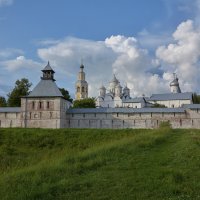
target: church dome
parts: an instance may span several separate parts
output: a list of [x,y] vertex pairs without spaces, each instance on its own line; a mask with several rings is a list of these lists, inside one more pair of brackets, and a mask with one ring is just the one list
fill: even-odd
[[98,89],[101,90],[105,90],[107,89],[103,86],[105,85],[100,85],[102,86]]
[[114,93],[115,88],[119,83],[119,82],[115,75],[114,74],[112,80],[111,80],[109,85],[110,91]]
[[174,79],[170,84],[170,86],[179,86],[178,79],[178,78]]
[[118,83],[116,87],[117,88],[122,88],[122,86]]
[[103,97],[106,95],[106,89],[103,84],[102,85],[99,89],[99,95]]
[[130,89],[126,86],[128,85],[126,85],[123,90],[123,92],[124,96],[129,97],[130,95]]
[[126,85],[123,90],[124,91],[130,90]]
[[181,93],[181,91],[179,85],[178,79],[176,74],[174,72],[173,76],[174,74],[174,79],[173,80],[170,84],[171,92],[174,93]]

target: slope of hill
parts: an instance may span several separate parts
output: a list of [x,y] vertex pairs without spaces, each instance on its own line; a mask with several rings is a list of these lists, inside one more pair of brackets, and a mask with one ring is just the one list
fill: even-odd
[[168,128],[163,128],[158,130],[115,130],[61,129],[57,130],[39,129],[0,129],[0,194],[2,200],[25,199],[33,200],[38,199],[65,199],[69,200],[80,199],[100,199],[104,200],[119,199],[141,199],[156,200],[160,199],[164,200],[185,199],[183,200],[200,199],[200,130],[172,130]]

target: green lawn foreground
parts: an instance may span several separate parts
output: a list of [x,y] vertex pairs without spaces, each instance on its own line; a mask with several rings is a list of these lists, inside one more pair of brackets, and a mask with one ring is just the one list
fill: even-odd
[[0,129],[0,200],[19,200],[54,199],[80,200],[84,199],[99,200],[126,199],[137,200],[196,200],[200,199],[200,130],[172,129],[166,127],[156,130],[141,130],[127,129],[123,130],[87,129],[59,129],[55,130],[45,129]]

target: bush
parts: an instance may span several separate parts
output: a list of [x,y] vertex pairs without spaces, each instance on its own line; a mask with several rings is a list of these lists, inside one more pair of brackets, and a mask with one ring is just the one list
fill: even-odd
[[171,125],[169,121],[162,121],[159,126],[160,129],[171,129]]

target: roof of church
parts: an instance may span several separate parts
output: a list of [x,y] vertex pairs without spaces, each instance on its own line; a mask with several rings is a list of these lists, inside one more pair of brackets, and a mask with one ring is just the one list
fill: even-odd
[[135,97],[137,98],[125,99],[122,101],[125,103],[139,103],[146,102],[146,101],[145,97]]
[[171,81],[170,86],[179,86],[179,84],[178,80],[179,80],[176,74],[177,73],[173,73],[174,78],[172,82]]
[[185,111],[185,109],[183,108],[79,108],[75,109],[71,109],[67,110],[67,113],[184,113]]
[[84,66],[83,63],[82,65],[81,63],[80,68],[82,68],[83,70]]
[[119,81],[116,77],[114,73],[113,76],[113,77],[111,81],[109,82],[114,82],[119,83]]
[[40,81],[33,90],[28,96],[29,97],[63,97],[63,96],[60,91],[56,84],[53,80],[40,80]]
[[126,84],[123,90],[130,90],[127,86]]
[[170,81],[170,86],[179,86],[178,78],[174,79],[171,83]]
[[184,108],[193,109],[200,109],[200,104],[184,104],[183,106]]
[[192,100],[192,92],[186,92],[184,93],[173,93],[157,94],[152,94],[152,96],[147,100],[152,101],[157,101],[161,100],[159,101],[172,100]]
[[0,113],[4,112],[3,113],[5,112],[6,113],[16,113],[21,112],[21,107],[0,107]]

